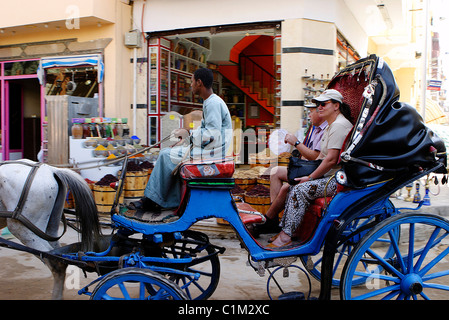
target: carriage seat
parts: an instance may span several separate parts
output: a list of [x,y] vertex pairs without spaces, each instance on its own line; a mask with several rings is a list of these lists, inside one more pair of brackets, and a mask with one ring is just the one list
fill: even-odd
[[[326,208],[332,200],[335,195],[331,197],[321,198],[315,199],[310,205],[306,211],[302,221],[295,233],[296,238],[302,243],[308,241],[313,235],[317,227],[323,216],[324,212]],[[344,186],[338,184],[337,187],[336,194],[346,189]]]
[[[313,234],[318,224],[322,217],[325,207],[329,204],[333,197],[328,197],[326,198],[319,198],[315,200],[309,207],[306,212],[302,222],[295,233],[296,238],[301,242],[307,241]],[[265,222],[265,217],[259,213],[247,203],[241,202],[243,203],[236,203],[238,210],[240,218],[244,225],[260,224]]]
[[[195,183],[195,179],[197,181],[217,180],[224,179],[231,181],[235,168],[234,162],[232,158],[223,158],[211,159],[193,159],[182,163],[180,167],[179,172],[182,181],[181,190],[181,202],[176,212],[179,216],[185,210],[187,198],[188,198],[187,185]],[[206,186],[213,189],[214,185],[215,184],[211,183]]]
[[235,168],[234,162],[232,158],[219,158],[217,159],[201,159],[203,160],[194,159],[183,163],[180,168],[180,175],[182,179],[187,180],[195,179],[202,178],[200,179],[215,178],[232,178]]
[[327,204],[328,205],[332,199],[332,197],[328,197],[326,198],[321,198],[315,199],[313,203],[309,206],[308,211],[310,211],[318,217],[322,218],[321,217],[323,212]]

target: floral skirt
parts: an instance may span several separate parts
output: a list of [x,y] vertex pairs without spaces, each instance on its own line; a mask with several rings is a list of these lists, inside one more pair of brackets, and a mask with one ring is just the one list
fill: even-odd
[[335,195],[337,188],[337,184],[334,177],[327,177],[303,183],[290,187],[290,191],[287,197],[284,213],[280,222],[280,226],[285,233],[292,237],[298,227],[303,219],[305,213],[310,204],[317,198],[328,197]]

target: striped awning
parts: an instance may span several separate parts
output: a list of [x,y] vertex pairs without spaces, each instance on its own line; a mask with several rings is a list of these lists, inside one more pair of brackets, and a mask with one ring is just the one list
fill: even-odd
[[66,56],[52,57],[45,57],[41,58],[37,72],[40,84],[43,85],[44,83],[44,79],[45,69],[49,68],[58,67],[65,67],[88,66],[98,66],[98,83],[103,82],[104,72],[104,66],[101,54],[93,54],[91,55]]

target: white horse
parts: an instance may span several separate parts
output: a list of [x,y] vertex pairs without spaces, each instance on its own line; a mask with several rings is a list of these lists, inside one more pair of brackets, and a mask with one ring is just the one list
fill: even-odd
[[[11,233],[22,242],[25,246],[42,251],[50,251],[59,247],[59,243],[56,239],[58,235],[63,209],[63,202],[61,198],[65,199],[65,195],[68,187],[72,192],[76,206],[75,210],[79,221],[82,245],[84,250],[91,250],[96,239],[100,234],[97,209],[90,189],[87,184],[81,176],[69,169],[61,169],[27,160],[0,162],[0,209],[3,213],[3,218],[0,218],[0,228],[7,226]],[[54,280],[52,299],[62,299],[67,264],[53,259],[42,259],[52,272]],[[17,219],[5,217],[5,211],[14,212],[20,203],[23,202],[19,215],[43,232],[51,237],[46,240]],[[32,170],[36,171],[27,194],[22,201],[22,193]]]

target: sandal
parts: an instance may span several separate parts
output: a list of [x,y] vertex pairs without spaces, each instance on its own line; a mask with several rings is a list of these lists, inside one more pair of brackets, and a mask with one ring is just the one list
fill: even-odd
[[273,236],[268,239],[268,243],[271,243],[275,241],[278,237],[280,233],[277,234]]
[[276,249],[279,248],[283,248],[291,245],[292,244],[292,240],[288,241],[288,242],[278,246],[279,245],[276,245],[272,243],[268,244],[267,247],[268,248]]

